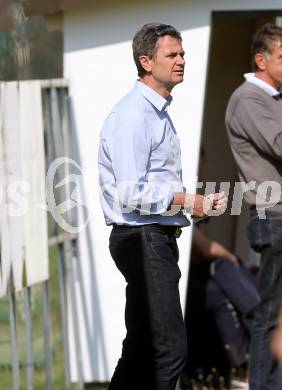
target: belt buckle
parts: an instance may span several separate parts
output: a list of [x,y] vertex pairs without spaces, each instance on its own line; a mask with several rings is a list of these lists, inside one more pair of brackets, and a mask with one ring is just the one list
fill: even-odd
[[179,227],[177,227],[174,234],[174,238],[178,239],[181,235],[182,233],[182,229]]

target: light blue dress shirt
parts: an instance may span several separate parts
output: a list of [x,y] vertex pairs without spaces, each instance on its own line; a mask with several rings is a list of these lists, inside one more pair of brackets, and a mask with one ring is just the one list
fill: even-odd
[[178,205],[168,210],[169,206],[172,201],[174,192],[185,192],[182,181],[181,154],[179,140],[171,120],[166,111],[173,97],[164,98],[142,82],[137,81],[133,90],[118,102],[106,119],[101,132],[99,155],[100,194],[101,203],[107,226],[114,223],[134,226],[155,223],[165,225],[186,226],[190,224],[187,218]]

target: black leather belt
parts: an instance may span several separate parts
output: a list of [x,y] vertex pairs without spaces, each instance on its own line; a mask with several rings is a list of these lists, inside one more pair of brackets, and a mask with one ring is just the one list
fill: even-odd
[[155,228],[157,230],[165,232],[168,236],[175,239],[179,238],[182,233],[182,229],[178,226],[165,225],[155,224],[151,224],[136,226],[124,225],[114,224],[112,225],[114,230],[137,230],[146,229],[146,227],[151,230]]

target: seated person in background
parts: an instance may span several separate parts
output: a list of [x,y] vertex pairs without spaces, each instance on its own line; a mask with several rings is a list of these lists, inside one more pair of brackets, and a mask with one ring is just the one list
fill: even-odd
[[[181,377],[181,389],[190,389],[193,385],[193,381],[217,388],[222,385],[219,378],[223,377],[225,381],[225,388],[229,386],[231,369],[235,368],[245,373],[240,375],[246,377],[250,339],[250,319],[259,300],[258,294],[251,277],[246,269],[235,256],[218,242],[210,240],[206,235],[208,218],[194,225],[192,243],[191,262],[188,283],[185,316],[185,322],[187,333],[188,358]],[[250,301],[246,296],[251,296]]]
[[196,253],[192,253],[193,258],[191,258],[192,262],[195,263],[207,264],[207,260],[211,261],[219,257],[223,257],[228,259],[238,266],[238,261],[237,257],[218,242],[214,240],[210,240],[207,236],[208,222],[210,218],[206,218],[194,225],[193,229],[192,244],[192,251]]
[[281,364],[282,360],[282,309],[281,307],[278,321],[278,325],[274,333],[272,340],[272,351],[274,355],[280,362]]

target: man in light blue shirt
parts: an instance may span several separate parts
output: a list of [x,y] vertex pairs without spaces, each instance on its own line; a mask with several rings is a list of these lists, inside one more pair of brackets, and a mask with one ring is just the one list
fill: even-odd
[[122,354],[111,381],[109,390],[146,390],[173,390],[185,360],[186,350],[185,331],[180,304],[178,286],[180,271],[178,267],[178,250],[176,240],[181,227],[188,226],[189,222],[183,212],[184,208],[197,217],[203,217],[211,211],[220,212],[225,208],[226,200],[224,193],[210,195],[206,197],[187,194],[183,186],[179,139],[167,111],[168,107],[172,100],[170,93],[173,87],[183,81],[185,61],[180,33],[173,26],[151,23],[145,25],[136,34],[133,40],[133,54],[140,79],[136,83],[135,88],[117,104],[107,118],[102,129],[99,156],[99,165],[101,192],[101,201],[107,225],[114,225],[110,238],[110,250],[116,265],[127,281],[125,318],[127,334],[123,344]]
[[101,200],[107,224],[119,223],[133,226],[156,223],[165,225],[188,226],[189,221],[178,206],[178,212],[167,212],[175,192],[183,192],[179,139],[168,114],[167,109],[172,99],[170,96],[166,99],[142,82],[137,81],[133,90],[118,103],[107,118],[101,133],[101,145],[99,161],[102,192]]

